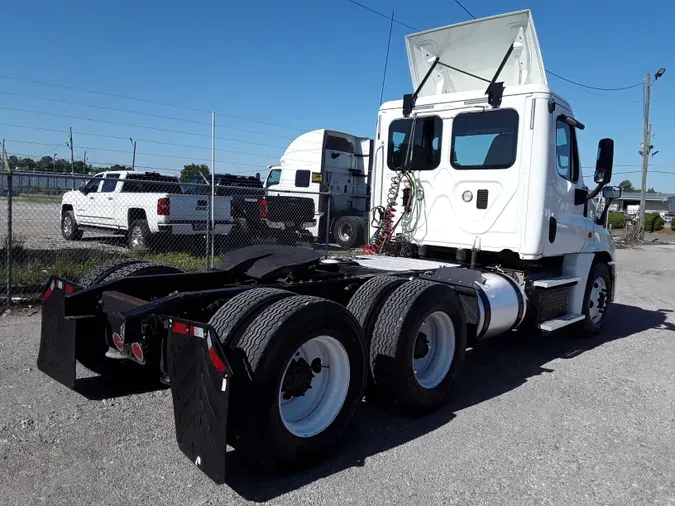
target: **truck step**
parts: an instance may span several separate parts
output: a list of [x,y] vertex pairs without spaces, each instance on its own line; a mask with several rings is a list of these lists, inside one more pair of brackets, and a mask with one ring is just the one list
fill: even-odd
[[552,332],[559,329],[567,326],[584,319],[586,317],[582,314],[574,313],[568,313],[566,315],[548,320],[538,324],[538,327],[542,330]]
[[562,276],[545,279],[538,279],[533,282],[533,286],[545,289],[564,286],[571,286],[576,285],[581,278],[582,277]]

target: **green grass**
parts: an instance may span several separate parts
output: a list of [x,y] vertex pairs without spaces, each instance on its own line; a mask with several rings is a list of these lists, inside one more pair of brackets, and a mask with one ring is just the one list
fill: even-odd
[[13,197],[11,201],[18,203],[61,203],[61,196],[35,195],[26,195],[22,196]]
[[[93,250],[27,250],[19,246],[13,249],[12,285],[18,287],[44,284],[51,276],[56,275],[76,282],[97,266],[114,259],[134,255],[126,254],[108,254],[104,252]],[[195,271],[204,270],[206,266],[205,259],[185,253],[150,253],[136,256],[150,262],[171,265],[185,271]],[[3,248],[0,252],[0,283],[5,284],[7,279],[6,260],[6,252]]]

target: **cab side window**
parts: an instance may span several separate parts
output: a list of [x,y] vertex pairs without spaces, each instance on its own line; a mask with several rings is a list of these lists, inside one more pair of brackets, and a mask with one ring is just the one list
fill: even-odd
[[564,121],[558,119],[556,126],[556,168],[559,175],[565,179],[574,183],[578,182],[579,176],[579,162],[576,139],[574,128]]
[[102,179],[101,174],[96,174],[94,178],[88,181],[85,186],[85,189],[88,193],[95,192],[98,190],[100,183]]

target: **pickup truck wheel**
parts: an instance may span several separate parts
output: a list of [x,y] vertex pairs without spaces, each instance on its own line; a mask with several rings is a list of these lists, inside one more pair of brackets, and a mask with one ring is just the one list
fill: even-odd
[[585,292],[583,304],[583,313],[585,318],[576,325],[576,336],[584,338],[594,337],[601,332],[604,324],[606,313],[610,304],[609,299],[612,281],[609,267],[604,263],[597,263],[592,266],[590,271]]
[[342,216],[335,221],[333,228],[333,235],[337,244],[343,248],[349,249],[363,244],[363,240],[365,230],[363,225],[363,221],[361,218],[353,216]]
[[370,348],[370,366],[374,381],[374,388],[378,400],[397,405],[411,413],[427,412],[436,409],[448,399],[452,385],[464,363],[467,339],[466,322],[459,299],[455,291],[449,286],[422,280],[414,280],[401,285],[386,300],[374,326]]
[[278,301],[259,313],[233,346],[244,355],[247,365],[246,386],[240,389],[241,408],[233,408],[242,418],[239,425],[244,428],[234,446],[249,458],[264,464],[273,464],[294,467],[314,463],[321,459],[333,448],[352,421],[363,396],[366,363],[365,345],[361,328],[353,316],[342,306],[331,301],[309,296],[292,296]]
[[82,238],[83,234],[82,230],[79,229],[73,212],[71,211],[66,211],[62,216],[61,225],[61,229],[63,237],[67,240],[78,240]]
[[151,234],[146,220],[135,220],[130,225],[128,233],[128,249],[136,251],[144,251],[149,250]]

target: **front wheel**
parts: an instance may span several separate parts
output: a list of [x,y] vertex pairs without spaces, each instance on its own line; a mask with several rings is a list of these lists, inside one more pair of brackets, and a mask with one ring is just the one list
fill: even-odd
[[609,266],[605,263],[597,263],[592,266],[590,272],[586,287],[583,304],[583,314],[585,318],[578,325],[578,335],[581,337],[593,337],[601,332],[604,324],[607,309],[610,303],[611,284],[612,282]]
[[282,299],[265,308],[231,346],[244,356],[248,376],[239,392],[246,392],[238,402],[240,438],[235,447],[257,462],[295,467],[316,462],[325,456],[337,443],[353,419],[363,397],[366,367],[364,337],[358,322],[345,308],[333,302],[310,296],[290,296]]
[[343,216],[337,219],[333,227],[333,233],[335,241],[340,247],[349,249],[351,248],[360,246],[364,244],[364,238],[365,228],[363,219],[355,216]]
[[61,229],[64,239],[69,240],[78,240],[82,238],[83,232],[79,228],[75,219],[74,213],[71,211],[66,211],[62,216],[61,225]]

